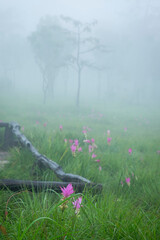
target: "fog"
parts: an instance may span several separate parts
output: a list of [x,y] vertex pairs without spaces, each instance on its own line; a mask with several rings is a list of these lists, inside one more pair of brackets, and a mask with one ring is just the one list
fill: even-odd
[[47,104],[47,101],[71,100],[75,105],[80,106],[82,101],[105,103],[108,102],[119,102],[138,105],[160,104],[160,69],[159,65],[160,61],[160,1],[156,0],[83,0],[27,0],[0,0],[0,95],[14,93],[29,97],[35,96],[39,96],[43,104]]

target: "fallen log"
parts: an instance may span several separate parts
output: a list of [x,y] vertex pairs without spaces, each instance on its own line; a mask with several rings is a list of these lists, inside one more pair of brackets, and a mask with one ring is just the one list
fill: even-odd
[[4,135],[4,139],[2,149],[4,150],[8,149],[8,148],[13,146],[15,145],[12,131],[11,130],[10,125],[9,123],[1,122],[0,123],[0,127],[4,127],[5,129]]
[[[42,181],[38,181],[22,180],[4,179],[0,179],[0,189],[6,190],[17,191],[24,189],[31,191],[33,190],[37,192],[48,189],[51,189],[57,192],[61,192],[60,186],[61,187],[66,187],[68,184],[68,182],[60,182]],[[72,185],[76,192],[83,192],[84,189],[92,188],[92,191],[96,192],[96,193],[101,191],[102,190],[102,186],[101,184],[87,183],[88,184],[84,183],[72,182]]]
[[6,127],[6,131],[5,131],[7,136],[6,139],[6,144],[8,147],[8,140],[10,144],[13,145],[15,136],[22,146],[27,148],[32,154],[36,159],[36,162],[39,167],[43,168],[43,167],[51,169],[56,175],[56,176],[64,182],[74,182],[91,183],[91,181],[81,176],[69,173],[65,173],[60,165],[59,165],[55,162],[49,159],[44,155],[40,154],[38,151],[25,136],[25,135],[20,132],[20,126],[18,123],[14,122],[9,122],[11,123],[0,123],[0,127]]

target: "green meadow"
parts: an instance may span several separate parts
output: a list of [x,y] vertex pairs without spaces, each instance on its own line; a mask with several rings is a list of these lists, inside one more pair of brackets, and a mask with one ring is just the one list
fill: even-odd
[[[160,240],[160,151],[160,113],[157,106],[145,106],[118,104],[109,102],[105,104],[98,102],[90,103],[83,101],[78,111],[72,101],[49,103],[43,105],[41,99],[37,98],[33,99],[14,96],[1,96],[0,107],[0,120],[4,122],[16,121],[20,124],[22,132],[40,152],[59,164],[65,172],[77,174],[86,178],[95,183],[103,183],[103,190],[99,193],[93,193],[91,188],[81,193],[76,192],[62,200],[63,195],[50,189],[38,193],[26,191],[13,192],[0,190],[0,239],[19,240],[40,239],[49,240],[57,239],[66,240],[72,239],[115,240],[142,240]],[[56,181],[60,181],[51,170],[47,169],[43,171],[37,168],[33,175],[32,169],[35,160],[27,150],[18,146],[9,150],[9,163],[0,169],[0,179],[10,179]],[[76,213],[72,201],[82,196],[82,202],[78,213]],[[70,149],[76,139],[79,145],[74,152]],[[4,129],[0,128],[0,146],[2,146]],[[89,145],[93,146],[89,153]],[[63,210],[62,205],[66,206]]]

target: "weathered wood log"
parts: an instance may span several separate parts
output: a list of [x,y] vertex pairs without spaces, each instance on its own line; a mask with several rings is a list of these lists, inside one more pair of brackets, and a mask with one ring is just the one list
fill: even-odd
[[91,181],[81,176],[72,174],[70,173],[65,173],[60,165],[59,165],[55,162],[49,159],[44,155],[40,154],[38,151],[25,136],[25,135],[20,132],[20,126],[18,123],[14,122],[10,122],[8,126],[8,127],[11,131],[13,136],[10,135],[11,139],[12,137],[12,140],[14,135],[18,139],[22,146],[26,147],[32,154],[36,159],[38,163],[39,166],[43,166],[50,169],[55,173],[58,178],[65,182],[78,182],[91,183]]
[[9,123],[4,122],[0,122],[0,127],[8,127],[9,125]]
[[[40,191],[48,189],[51,189],[57,192],[61,192],[60,186],[61,187],[66,187],[68,184],[68,182],[60,182],[42,181],[19,180],[5,179],[0,179],[0,189],[4,189],[5,190],[9,189],[12,191],[18,191],[24,189],[26,189],[30,191],[34,190],[35,191]],[[82,183],[72,182],[73,187],[76,192],[82,192],[84,189],[93,188],[91,189],[95,192],[100,192],[102,189],[102,185],[100,184],[87,183]]]
[[12,125],[11,127],[9,123],[1,122],[0,123],[0,127],[4,127],[5,129],[4,135],[4,139],[2,147],[3,150],[7,150],[12,147],[16,145],[17,143],[14,136],[12,132]]

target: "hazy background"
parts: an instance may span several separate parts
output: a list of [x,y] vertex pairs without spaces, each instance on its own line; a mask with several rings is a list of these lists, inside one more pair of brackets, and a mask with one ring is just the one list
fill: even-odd
[[[85,23],[91,22],[97,19],[97,24],[92,28],[92,32],[88,34],[92,37],[97,37],[107,50],[106,52],[100,52],[96,51],[88,54],[87,59],[92,60],[96,66],[102,69],[84,68],[82,73],[81,80],[80,102],[84,100],[92,101],[107,102],[120,101],[131,104],[160,104],[160,37],[160,0],[59,0],[0,0],[0,94],[12,92],[20,92],[27,96],[33,96],[33,94],[41,97],[43,103],[43,95],[42,88],[43,78],[35,59],[34,53],[29,40],[29,36],[36,30],[40,20],[46,16],[56,16],[65,15]],[[59,101],[59,99],[73,99],[73,103],[76,98],[78,82],[77,72],[73,69],[64,67],[59,72],[55,80],[54,93],[54,97],[53,101]],[[70,30],[70,26],[68,25],[64,26]]]

